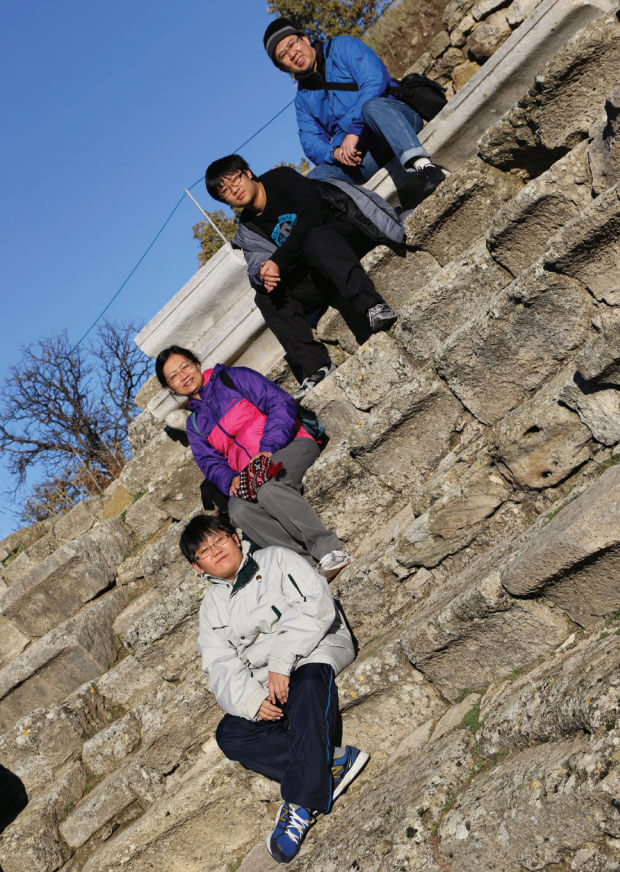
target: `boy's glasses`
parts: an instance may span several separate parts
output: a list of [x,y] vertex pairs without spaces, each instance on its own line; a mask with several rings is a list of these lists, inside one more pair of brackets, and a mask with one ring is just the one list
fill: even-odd
[[208,543],[201,544],[195,551],[195,559],[209,558],[214,554],[216,550],[222,547],[230,534],[222,534]]
[[218,189],[218,194],[221,196],[227,196],[235,189],[236,189],[240,182],[243,174],[240,170],[229,176],[224,184],[220,185]]

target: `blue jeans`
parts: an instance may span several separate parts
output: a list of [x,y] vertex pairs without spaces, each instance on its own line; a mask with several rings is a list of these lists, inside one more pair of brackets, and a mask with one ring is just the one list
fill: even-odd
[[395,156],[403,166],[409,160],[421,157],[429,157],[428,153],[421,144],[417,135],[423,125],[423,120],[417,112],[401,101],[383,97],[375,97],[367,101],[362,108],[362,113],[366,126],[360,138],[360,150],[365,151],[362,163],[357,167],[349,167],[338,163],[317,165],[308,175],[309,178],[321,180],[332,178],[338,178],[360,184],[368,180],[381,167]]

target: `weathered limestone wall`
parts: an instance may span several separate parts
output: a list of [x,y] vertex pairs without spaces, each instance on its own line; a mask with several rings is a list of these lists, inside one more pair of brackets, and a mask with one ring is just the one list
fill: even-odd
[[[330,444],[306,476],[306,495],[358,558],[332,583],[359,643],[359,657],[338,679],[345,737],[373,754],[368,767],[330,814],[317,822],[291,869],[325,872],[362,871],[616,872],[620,866],[620,353],[618,125],[620,20],[609,11],[583,25],[546,63],[534,68],[523,92],[481,137],[478,149],[408,220],[408,239],[417,249],[404,260],[380,249],[369,257],[376,285],[401,315],[391,334],[378,334],[358,350],[337,314],[324,316],[318,332],[337,343],[341,366],[306,398],[331,433]],[[220,713],[205,685],[194,641],[203,581],[189,572],[176,545],[187,514],[198,507],[199,475],[187,450],[168,439],[149,413],[142,413],[130,428],[134,458],[102,498],[80,504],[64,517],[12,535],[0,545],[0,761],[24,786],[29,801],[0,837],[2,872],[143,872],[161,867],[188,872],[274,869],[263,846],[278,805],[278,786],[224,761],[212,738]]]

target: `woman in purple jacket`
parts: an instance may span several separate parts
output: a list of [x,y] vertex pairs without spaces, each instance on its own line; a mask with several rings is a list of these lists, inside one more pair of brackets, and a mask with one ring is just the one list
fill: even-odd
[[[156,373],[161,384],[171,392],[188,398],[187,436],[194,458],[205,477],[229,498],[228,510],[231,521],[259,546],[280,545],[317,560],[319,572],[330,578],[352,561],[338,538],[324,527],[318,516],[300,493],[303,474],[319,455],[319,446],[300,423],[295,402],[286,392],[254,370],[244,367],[227,367],[219,364],[203,373],[198,359],[189,349],[171,345],[159,354],[156,361]],[[259,455],[265,455],[284,467],[277,477],[268,479],[256,491],[256,503],[238,496],[241,472]]]

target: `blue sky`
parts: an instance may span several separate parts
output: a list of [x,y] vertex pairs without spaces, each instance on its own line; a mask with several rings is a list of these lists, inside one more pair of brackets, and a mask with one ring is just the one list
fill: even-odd
[[[18,363],[23,346],[66,329],[73,341],[82,335],[120,286],[184,191],[202,175],[208,162],[234,150],[295,96],[292,81],[270,64],[262,48],[262,34],[269,21],[265,0],[238,0],[229,3],[158,0],[24,0],[3,4],[1,95],[3,130],[0,142],[3,230],[0,234],[4,336],[0,349],[0,371],[4,379],[10,365]],[[197,244],[192,238],[192,226],[201,216],[186,197],[154,248],[108,312],[108,318],[146,323],[197,269]],[[282,159],[296,162],[301,158],[292,105],[242,152],[259,173]],[[0,538],[18,526],[10,497],[0,498]],[[214,208],[201,182],[192,191],[206,209]],[[0,468],[0,492],[11,482]]]

